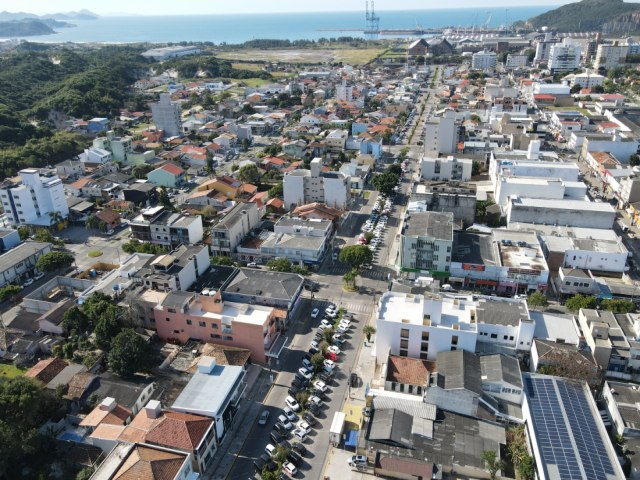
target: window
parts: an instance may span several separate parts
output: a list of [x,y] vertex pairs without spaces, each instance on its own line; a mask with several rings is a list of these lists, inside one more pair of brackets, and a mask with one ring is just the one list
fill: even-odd
[[199,326],[202,327],[206,327],[206,322],[204,321],[199,321]]
[[225,336],[224,335],[223,340],[228,341],[233,341],[233,337],[231,336]]
[[423,360],[428,360],[428,353],[425,352],[421,352],[419,356],[420,359]]
[[221,337],[221,336],[217,334],[211,333],[210,336],[211,338],[216,339],[220,339]]
[[514,336],[510,336],[509,339],[511,341],[515,340],[514,339]]
[[212,323],[212,328],[214,329],[218,329],[218,325],[214,323]]
[[451,251],[451,246],[447,246],[447,253],[450,253]]
[[192,320],[188,319],[186,321],[187,326],[188,325],[192,325]]
[[457,345],[458,343],[458,337],[457,335],[453,335],[452,337],[451,344],[453,345]]
[[408,356],[408,351],[406,350],[401,349],[399,352],[400,357],[401,356],[405,356],[404,357]]
[[169,313],[176,313],[176,309],[170,308],[168,310]]
[[401,329],[401,338],[405,338],[408,339],[409,337],[409,329]]
[[493,339],[496,339],[497,338],[497,334],[493,333],[492,333],[490,337]]
[[428,342],[429,340],[429,332],[422,332],[422,338],[421,336],[422,342]]
[[404,339],[403,338],[400,342],[400,348],[407,349],[408,347],[408,340]]
[[508,338],[508,335],[504,335],[503,338],[505,340],[509,339]]
[[168,323],[170,320],[170,318],[167,317],[166,320]]

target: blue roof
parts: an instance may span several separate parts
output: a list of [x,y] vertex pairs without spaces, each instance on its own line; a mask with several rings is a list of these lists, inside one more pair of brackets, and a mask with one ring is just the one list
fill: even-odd
[[356,430],[348,430],[346,434],[345,442],[345,446],[355,447],[357,446],[358,436],[358,431]]

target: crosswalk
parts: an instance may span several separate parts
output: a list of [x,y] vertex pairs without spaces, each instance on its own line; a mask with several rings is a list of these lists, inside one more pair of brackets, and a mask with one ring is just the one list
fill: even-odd
[[[388,271],[374,266],[373,270],[367,270],[365,269],[360,272],[360,275],[365,278],[373,279],[378,280],[387,280]],[[345,265],[335,265],[330,267],[328,273],[330,275],[342,276],[349,271],[349,267]]]

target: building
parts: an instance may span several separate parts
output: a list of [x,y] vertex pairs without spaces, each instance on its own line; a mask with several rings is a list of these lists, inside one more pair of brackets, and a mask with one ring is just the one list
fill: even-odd
[[608,70],[615,68],[625,63],[628,52],[628,45],[624,44],[619,44],[617,41],[612,44],[602,44],[598,45],[594,64],[594,68],[597,70],[603,69]]
[[54,170],[41,170],[33,168],[29,168],[19,171],[20,182],[14,182],[10,180],[6,180],[0,184],[0,197],[5,215],[9,224],[14,225],[24,225],[48,227],[67,218],[69,213],[69,209],[64,192],[64,185]]
[[518,69],[526,67],[528,63],[528,55],[518,54],[508,54],[505,65],[505,69]]
[[511,197],[521,197],[563,201],[564,199],[585,200],[587,193],[587,186],[582,182],[567,182],[557,178],[521,177],[501,175],[498,179],[497,187],[495,191],[495,199],[497,204],[504,208],[508,204]]
[[457,127],[455,121],[455,112],[451,110],[447,110],[442,117],[425,122],[425,138],[424,142],[425,156],[433,158],[437,158],[441,154],[454,154],[457,150],[457,142],[458,138],[457,131]]
[[538,41],[536,44],[536,49],[535,56],[533,61],[534,65],[539,65],[548,61],[550,55],[551,47],[558,43],[560,43],[560,39],[552,38],[552,34],[546,32],[544,40]]
[[475,52],[472,56],[471,68],[478,70],[486,70],[495,68],[497,64],[497,53],[490,51],[484,50],[479,52]]
[[552,73],[572,71],[578,69],[580,65],[581,55],[581,48],[576,45],[566,45],[557,43],[551,46],[549,55],[548,68]]
[[224,283],[220,289],[224,301],[274,307],[290,313],[294,311],[298,305],[303,288],[304,278],[297,274],[247,268],[241,268],[235,270]]
[[133,238],[145,242],[149,242],[174,248],[181,244],[192,245],[199,243],[203,240],[203,232],[202,217],[199,215],[191,216],[167,211],[161,206],[143,209],[141,213],[130,221],[130,225]]
[[428,52],[428,44],[424,37],[416,40],[410,44],[407,50],[407,55],[412,56],[425,56]]
[[183,132],[182,128],[181,111],[179,103],[171,101],[171,95],[167,93],[160,94],[159,102],[151,104],[152,116],[156,129],[164,131],[165,137],[181,136]]
[[399,265],[402,270],[439,272],[448,272],[450,267],[453,241],[453,223],[454,215],[449,212],[411,212],[405,218],[400,241],[400,252]]
[[325,138],[325,146],[328,152],[337,153],[344,152],[346,147],[346,143],[348,136],[348,130],[343,130],[337,129],[329,132]]
[[21,241],[19,233],[17,229],[5,228],[0,228],[0,251],[5,252],[17,246]]
[[245,369],[241,366],[217,365],[214,357],[200,357],[196,371],[171,407],[173,410],[183,412],[206,416],[214,419],[216,438],[219,445],[233,423],[239,404],[242,399],[247,386]]
[[470,159],[456,158],[452,156],[434,158],[426,157],[421,158],[421,178],[425,180],[440,181],[449,181],[466,182],[471,179],[473,167],[473,161]]
[[0,287],[3,287],[9,283],[20,283],[32,275],[35,271],[37,260],[43,255],[50,252],[53,246],[49,243],[27,241],[8,251],[0,256]]
[[311,219],[307,220],[296,218],[281,217],[274,227],[274,231],[260,244],[260,254],[262,262],[278,258],[287,258],[294,264],[319,265],[329,248],[331,235],[333,231],[333,223],[328,220]]
[[225,256],[229,257],[234,255],[238,246],[247,235],[260,224],[261,214],[255,202],[239,202],[211,228],[211,252],[213,256]]
[[188,55],[196,55],[200,53],[200,49],[192,46],[172,46],[168,47],[163,47],[155,48],[145,51],[141,55],[145,57],[154,59],[156,61],[163,61],[172,58],[180,57]]
[[582,72],[584,73],[570,74],[562,79],[570,82],[570,86],[573,87],[577,85],[584,89],[591,89],[597,86],[602,86],[604,82],[605,76],[596,73],[586,72]]
[[537,477],[541,480],[564,480],[568,478],[586,480],[596,479],[611,480],[621,480],[625,477],[588,385],[584,382],[578,382],[567,379],[536,374],[523,373],[525,395],[523,409],[526,427],[536,465]]
[[526,198],[521,197],[510,197],[509,202],[506,207],[506,214],[508,225],[514,222],[569,226],[576,227],[609,229],[613,226],[616,216],[616,211],[609,203],[599,202],[593,202],[586,200],[564,200],[560,202],[556,200]]
[[182,185],[185,180],[185,170],[181,167],[172,163],[166,163],[166,164],[152,171],[147,174],[147,179],[154,185],[172,188],[176,188]]
[[352,85],[348,85],[346,80],[343,80],[341,84],[336,87],[336,98],[338,101],[351,102],[353,101],[353,94],[354,88]]
[[328,206],[340,210],[346,210],[350,204],[351,194],[351,179],[343,173],[332,171],[322,172],[322,158],[316,158],[311,162],[310,170],[300,169],[285,173],[283,181],[285,209],[291,210],[301,205],[315,202],[324,203]]
[[449,281],[452,285],[461,285],[467,289],[494,292],[512,295],[520,293],[525,294],[535,290],[546,291],[549,275],[549,270],[537,236],[533,233],[498,229],[493,229],[490,235],[479,234],[468,232],[455,232],[452,258]]
[[222,300],[222,292],[218,291],[213,295],[179,291],[173,291],[154,309],[155,325],[159,336],[162,340],[186,344],[190,339],[220,345],[244,348],[250,351],[252,361],[266,364],[270,356],[277,356],[282,345],[278,340],[281,326],[277,315],[282,315],[276,308],[252,304],[231,302]]
[[145,288],[168,292],[178,290],[188,290],[210,267],[209,251],[207,245],[193,246],[181,245],[169,253],[156,256],[149,260],[146,266],[139,269],[133,276],[141,281]]
[[629,364],[631,347],[614,314],[610,311],[586,309],[580,309],[578,316],[578,326],[598,365],[603,371],[620,372],[626,372]]

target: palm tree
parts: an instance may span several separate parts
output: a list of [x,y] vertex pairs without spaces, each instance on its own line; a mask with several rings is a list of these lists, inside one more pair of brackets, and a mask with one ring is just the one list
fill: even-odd
[[60,211],[54,211],[50,212],[47,213],[50,217],[50,225],[56,225],[60,223],[63,219],[62,215]]
[[375,334],[376,332],[376,328],[373,326],[368,324],[363,327],[363,332],[365,335],[367,339],[367,342],[370,342],[371,335]]
[[504,469],[504,464],[503,460],[499,459],[498,455],[496,451],[487,450],[482,452],[481,458],[490,476],[491,480],[495,480],[497,475],[497,471]]

